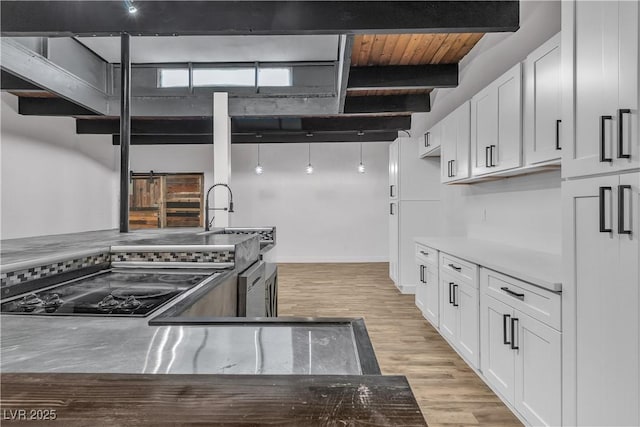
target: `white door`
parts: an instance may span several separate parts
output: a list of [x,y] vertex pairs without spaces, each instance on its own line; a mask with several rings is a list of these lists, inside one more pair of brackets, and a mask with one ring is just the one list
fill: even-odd
[[514,398],[515,366],[515,354],[511,346],[511,320],[514,316],[513,309],[509,306],[483,293],[481,300],[481,316],[480,320],[481,334],[481,351],[482,355],[481,362],[482,372],[487,381],[509,402],[513,404]]
[[563,91],[566,95],[563,102],[565,126],[575,125],[573,138],[567,138],[563,152],[562,176],[569,177],[587,175],[615,170],[615,117],[618,104],[618,1],[567,1],[562,3],[563,29],[563,40],[562,51],[564,72],[573,73],[573,80],[569,77]]
[[[620,252],[625,239],[630,237],[618,233],[618,197],[620,180],[618,175],[574,181],[563,184],[565,247],[570,248],[566,254],[563,293],[563,399],[567,409],[563,414],[563,423],[567,425],[638,425],[638,339],[638,264],[637,236],[632,234],[624,253]],[[626,200],[629,206],[627,214],[637,215],[637,201]],[[634,192],[638,189],[637,174],[627,176],[631,180],[636,179]]]
[[398,283],[399,248],[399,214],[398,210],[399,204],[395,201],[391,200],[389,203],[389,213],[388,211],[389,219],[389,276],[397,285]]
[[526,163],[533,164],[561,158],[560,128],[561,124],[560,55],[560,34],[557,34],[529,55],[525,63],[525,136],[524,134]]
[[438,279],[438,268],[432,264],[426,264],[425,272],[426,292],[424,308],[424,316],[430,321],[434,327],[439,328],[439,317],[440,293],[439,291],[440,287]]
[[458,349],[471,365],[476,368],[479,368],[479,324],[478,289],[465,284],[456,284],[455,289],[455,300],[457,305],[459,315],[458,326]]
[[456,306],[454,306],[453,291],[454,280],[445,275],[441,274],[440,281],[440,297],[441,301],[440,310],[440,333],[452,343],[456,343],[457,337],[458,310]]
[[416,286],[415,299],[415,304],[425,316],[425,303],[427,296],[427,287],[425,279],[426,271],[425,272],[426,267],[425,262],[417,258],[416,263],[418,278]]
[[498,103],[498,138],[495,147],[490,146],[489,155],[492,167],[490,171],[493,172],[515,168],[521,166],[522,162],[522,73],[521,64],[519,63],[496,81]]
[[517,329],[514,346],[518,350],[513,350],[515,355],[515,399],[514,406],[532,425],[549,426],[558,426],[562,425],[561,376],[561,333],[521,312],[515,311],[513,324]]
[[489,151],[491,145],[496,145],[498,138],[498,95],[496,90],[492,87],[487,87],[472,98],[471,103],[471,148],[472,176],[481,175],[492,171]]

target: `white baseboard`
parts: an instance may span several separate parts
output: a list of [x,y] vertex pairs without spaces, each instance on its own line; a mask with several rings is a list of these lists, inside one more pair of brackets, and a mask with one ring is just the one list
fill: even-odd
[[329,257],[307,256],[302,256],[298,257],[294,256],[275,256],[271,262],[282,263],[376,263],[387,262],[389,261],[388,256],[371,256],[359,257],[355,256],[339,257]]
[[416,289],[416,285],[401,285],[395,284],[399,291],[403,294],[415,294]]

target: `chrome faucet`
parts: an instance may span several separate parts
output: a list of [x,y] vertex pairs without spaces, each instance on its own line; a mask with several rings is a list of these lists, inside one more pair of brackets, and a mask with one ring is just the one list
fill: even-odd
[[[216,183],[209,188],[206,194],[205,213],[205,231],[210,231],[209,210],[224,210],[230,213],[234,212],[233,205],[234,207],[233,200],[233,194],[231,189],[228,184],[222,183]],[[229,204],[228,208],[209,208],[209,196],[211,191],[218,186],[223,186],[227,188],[230,195]],[[212,218],[211,221],[212,223],[214,218]]]

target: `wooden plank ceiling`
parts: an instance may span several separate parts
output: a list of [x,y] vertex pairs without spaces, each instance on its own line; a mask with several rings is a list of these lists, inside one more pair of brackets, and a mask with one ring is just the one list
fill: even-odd
[[[380,34],[358,35],[354,37],[351,60],[351,67],[382,66],[442,64],[457,64],[476,44],[485,33],[451,33],[449,34]],[[409,94],[423,94],[430,93],[432,89],[426,88],[422,89],[402,89],[388,90],[348,91],[348,96],[402,95]]]

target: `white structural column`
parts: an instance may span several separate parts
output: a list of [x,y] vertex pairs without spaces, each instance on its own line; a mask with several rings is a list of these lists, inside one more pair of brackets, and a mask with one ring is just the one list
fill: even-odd
[[[214,153],[214,183],[218,183],[229,184],[231,175],[230,148],[231,139],[228,97],[228,93],[213,93],[213,131]],[[229,193],[226,188],[222,186],[218,186],[211,193],[210,206],[213,208],[224,208],[229,206]],[[224,227],[229,226],[229,213],[225,210],[212,210],[209,215],[215,217],[214,224],[215,227]]]

